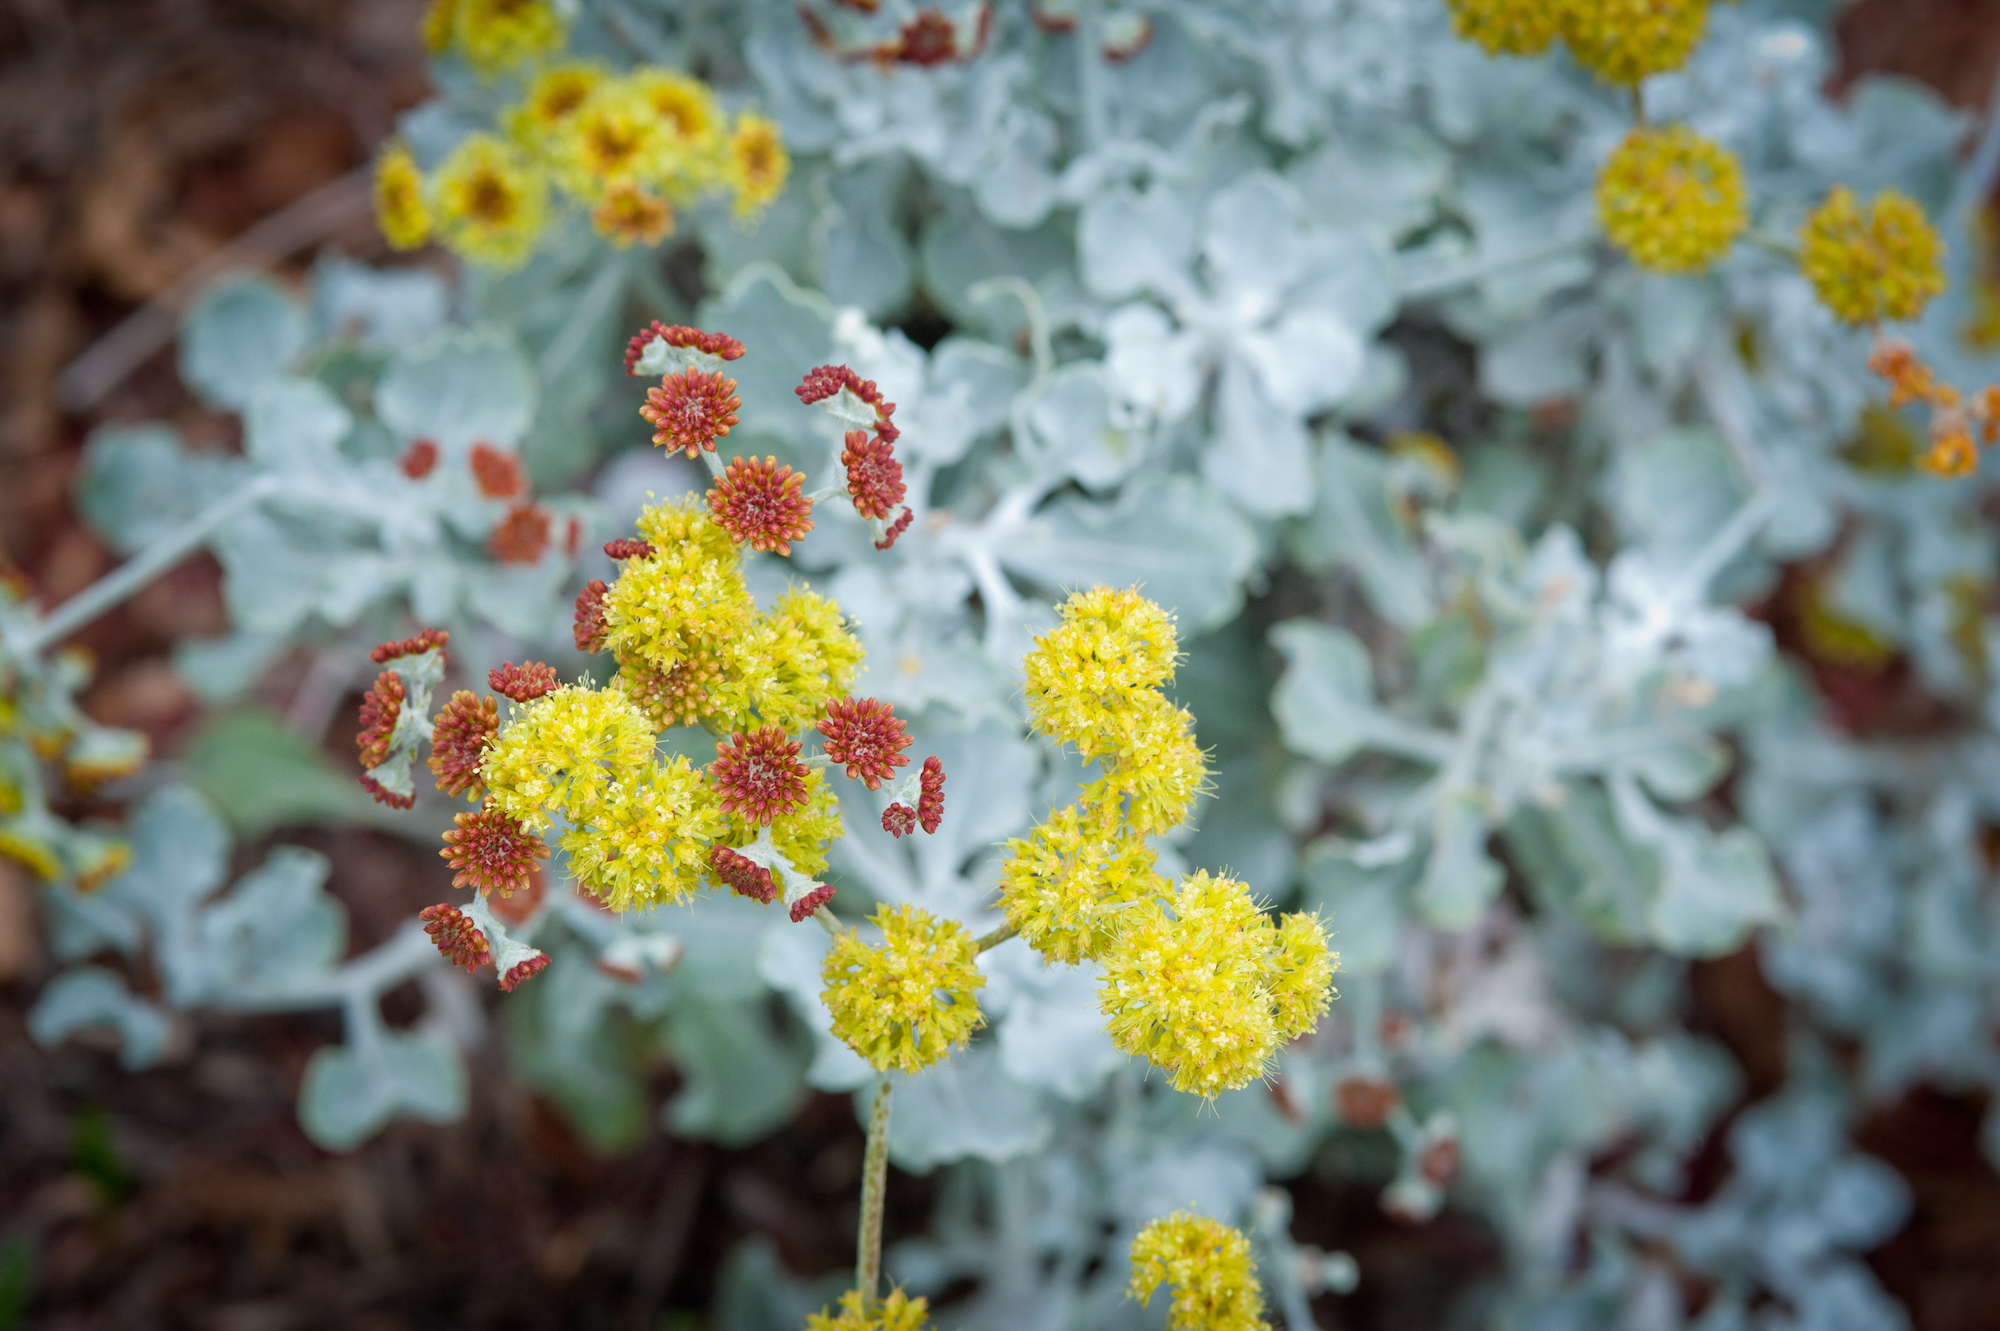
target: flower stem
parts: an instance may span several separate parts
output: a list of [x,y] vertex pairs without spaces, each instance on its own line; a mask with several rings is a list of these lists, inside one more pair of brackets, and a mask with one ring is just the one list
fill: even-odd
[[977,938],[975,945],[978,952],[982,953],[1007,941],[1018,935],[1020,929],[1015,925],[1008,922]]
[[878,1298],[888,1151],[888,1136],[891,1084],[886,1074],[881,1078],[870,1112],[865,1157],[856,1266],[856,1287],[868,1307]]

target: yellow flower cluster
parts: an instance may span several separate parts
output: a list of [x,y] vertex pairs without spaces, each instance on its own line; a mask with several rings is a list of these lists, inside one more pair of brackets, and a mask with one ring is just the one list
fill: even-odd
[[[842,838],[845,831],[837,795],[826,780],[822,770],[809,770],[804,779],[805,804],[789,813],[775,814],[767,826],[776,849],[800,872],[815,876],[827,869],[829,844]],[[760,826],[752,819],[739,814],[724,813],[715,844],[739,849],[757,840]]]
[[1310,915],[1287,915],[1280,926],[1262,913],[1242,883],[1197,872],[1182,883],[1169,900],[1150,898],[1129,911],[1120,931],[1101,957],[1100,1006],[1108,1018],[1107,1030],[1120,1049],[1143,1056],[1167,1072],[1176,1089],[1206,1096],[1242,1086],[1261,1075],[1280,1043],[1311,1030],[1327,1006],[1333,965],[1319,921]]
[[1649,76],[1681,68],[1698,45],[1705,28],[1708,0],[1559,0],[1560,33],[1577,61],[1608,82],[1633,88]]
[[1657,129],[1634,129],[1602,167],[1595,191],[1599,214],[1607,236],[1643,268],[1666,273],[1682,273],[1703,269],[1724,255],[1748,224],[1747,196],[1739,164],[1733,154],[1681,125]]
[[849,1290],[840,1296],[838,1314],[823,1312],[809,1315],[805,1331],[923,1331],[927,1325],[927,1300],[921,1297],[910,1298],[897,1288],[869,1309],[860,1290]]
[[547,831],[554,813],[574,824],[588,823],[614,783],[623,783],[651,766],[655,738],[643,715],[617,690],[566,685],[517,707],[511,720],[488,749],[480,767],[493,804],[531,830]]
[[493,75],[544,55],[562,45],[567,27],[552,0],[433,0],[422,25],[426,44],[434,55],[456,53],[482,75]]
[[559,841],[576,879],[614,911],[687,900],[709,883],[707,851],[721,829],[721,817],[712,787],[683,755],[663,764],[649,762],[640,769],[619,775],[590,809],[588,824],[571,826]]
[[1039,639],[1023,663],[1030,720],[1039,734],[1075,746],[1084,758],[1102,764],[1102,774],[1084,788],[1080,802],[1054,815],[1024,839],[1013,839],[1002,875],[1002,903],[1009,920],[1038,950],[1066,963],[1097,955],[1115,930],[1117,912],[1161,885],[1146,838],[1184,822],[1205,780],[1205,764],[1187,712],[1167,701],[1160,688],[1172,678],[1179,651],[1174,626],[1166,612],[1134,591],[1101,587],[1071,596],[1060,609],[1062,624]]
[[[706,83],[678,72],[646,66],[622,75],[597,62],[563,61],[542,65],[531,77],[520,100],[500,113],[501,133],[473,133],[451,153],[428,182],[407,149],[392,145],[377,165],[376,201],[379,224],[393,247],[408,250],[435,236],[462,256],[495,268],[516,267],[530,256],[547,221],[552,192],[586,211],[598,233],[619,247],[658,244],[674,232],[676,210],[711,192],[728,191],[739,216],[752,216],[784,191],[790,160],[775,124],[750,112],[729,119]],[[427,26],[434,50],[456,50],[488,73],[538,58],[561,44],[563,33],[549,5],[538,0],[438,0]]]
[[1263,1300],[1247,1236],[1211,1218],[1178,1212],[1147,1224],[1130,1248],[1131,1296],[1145,1302],[1162,1283],[1170,1286],[1173,1296],[1167,1319],[1168,1331],[1268,1331]]
[[1475,43],[1491,54],[1533,55],[1547,49],[1558,35],[1560,23],[1559,6],[1552,0],[1447,0],[1455,33],[1462,39]]
[[761,614],[742,579],[739,548],[709,514],[699,494],[645,509],[638,526],[655,553],[629,559],[604,597],[605,645],[618,659],[628,691],[659,728],[702,721],[732,733],[770,724],[792,732],[806,725],[852,685],[864,654],[836,604],[806,589],[790,589]]
[[1850,189],[1837,186],[1807,220],[1800,234],[1800,265],[1822,303],[1844,322],[1855,324],[1916,319],[1930,299],[1944,291],[1943,241],[1917,202],[1894,190],[1881,191],[1863,208]]
[[963,925],[907,904],[896,908],[880,907],[873,918],[885,937],[880,946],[866,946],[851,931],[837,938],[822,964],[823,999],[831,1014],[833,1032],[879,1071],[892,1067],[913,1073],[942,1059],[952,1047],[964,1045],[982,1021],[975,994],[985,983],[976,966],[977,942]]
[[1533,55],[1546,49],[1560,35],[1578,62],[1608,82],[1634,87],[1649,76],[1682,67],[1700,40],[1705,27],[1708,0],[1447,0],[1456,34],[1493,54]]

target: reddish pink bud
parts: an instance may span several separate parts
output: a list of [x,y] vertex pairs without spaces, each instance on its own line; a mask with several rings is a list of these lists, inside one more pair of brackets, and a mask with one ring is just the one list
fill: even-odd
[[522,824],[502,811],[489,805],[476,811],[460,813],[455,817],[455,829],[444,833],[445,848],[438,853],[455,869],[454,887],[472,886],[483,893],[504,896],[526,888],[537,860],[549,857],[549,849],[539,836],[527,831]]
[[592,579],[577,598],[574,616],[573,639],[579,651],[596,652],[603,650],[606,628],[602,599],[608,591],[608,585],[601,580]]
[[399,466],[406,476],[413,480],[421,479],[430,473],[436,466],[439,456],[439,450],[436,442],[428,438],[421,438],[412,442],[399,460]]
[[498,732],[497,707],[490,695],[482,701],[469,691],[456,691],[434,720],[432,735],[432,750],[428,762],[440,791],[453,796],[469,793],[476,797],[485,792],[480,770],[485,750]]
[[852,430],[846,433],[841,461],[846,470],[846,484],[856,510],[863,518],[886,519],[904,497],[906,492],[902,468],[889,442],[879,437],[871,438],[864,431]]
[[737,422],[741,399],[736,393],[736,382],[718,372],[685,369],[663,378],[661,385],[650,390],[639,414],[655,427],[653,443],[671,450],[683,448],[690,459],[702,451],[713,451],[717,440],[726,436]]
[[874,381],[863,380],[846,365],[824,365],[810,370],[794,391],[802,403],[809,405],[835,396],[844,386],[858,397],[876,407],[878,415],[882,415],[882,396]]
[[778,895],[778,887],[769,870],[729,847],[713,846],[710,853],[710,865],[717,876],[737,894],[757,901],[761,904],[769,904]]
[[720,794],[722,808],[726,813],[740,814],[764,825],[805,805],[807,766],[798,759],[801,743],[789,739],[781,728],[773,726],[717,743],[717,760],[708,768],[711,781]]
[[892,802],[884,811],[882,818],[882,828],[898,840],[902,835],[913,832],[917,824],[917,812],[901,802]]
[[905,722],[893,715],[893,706],[872,698],[859,700],[849,697],[827,703],[827,717],[817,724],[827,756],[836,765],[843,766],[848,777],[862,780],[871,791],[879,788],[882,780],[894,774],[894,768],[908,763],[899,751],[913,743],[912,737],[905,733]]
[[370,651],[370,659],[377,664],[384,664],[403,657],[418,655],[433,648],[442,649],[448,644],[449,634],[446,630],[424,629],[417,636],[404,640],[380,643]]
[[538,561],[550,544],[551,514],[536,505],[528,503],[513,506],[494,528],[488,540],[488,551],[495,560],[502,563],[528,564]]
[[406,694],[402,679],[393,671],[384,671],[378,676],[361,703],[359,714],[361,729],[356,737],[361,765],[370,770],[387,760]]
[[830,903],[834,895],[834,889],[830,885],[821,884],[790,905],[789,914],[792,923],[799,923],[810,917],[821,907]]
[[776,463],[774,456],[761,461],[737,456],[706,495],[715,520],[736,543],[748,543],[756,551],[772,551],[789,556],[792,542],[813,530],[812,501],[802,493],[803,474]]
[[528,487],[526,472],[519,458],[482,441],[474,444],[469,455],[469,465],[482,495],[494,499],[512,498],[525,492]]
[[414,795],[401,795],[386,789],[370,772],[364,772],[359,775],[358,782],[379,804],[404,811],[414,806]]
[[952,62],[959,57],[954,26],[949,18],[940,10],[932,8],[921,11],[901,29],[895,45],[893,58],[903,63],[929,67]]
[[604,552],[609,558],[620,561],[630,558],[644,558],[652,556],[656,549],[646,540],[634,538],[617,538],[605,544]]
[[504,992],[511,992],[522,983],[540,972],[547,967],[551,959],[549,954],[538,952],[508,970],[498,981],[499,988]]
[[901,534],[907,530],[912,520],[911,510],[905,506],[896,522],[889,526],[882,539],[874,543],[877,551],[885,551],[892,547]]
[[669,346],[697,349],[726,361],[732,361],[745,355],[745,348],[738,339],[723,333],[709,333],[686,326],[669,326],[653,321],[630,340],[624,356],[625,372],[635,376],[637,362],[648,345],[656,338],[664,339]]
[[558,687],[559,681],[555,668],[544,663],[530,662],[519,665],[510,662],[489,671],[489,688],[517,703],[524,703],[553,691]]
[[439,904],[424,908],[417,917],[425,922],[425,931],[443,956],[452,964],[470,971],[477,970],[491,961],[491,951],[486,937],[463,911],[451,904]]
[[926,834],[934,834],[941,823],[944,806],[944,793],[945,773],[939,758],[933,755],[926,758],[919,773],[920,793],[917,816]]

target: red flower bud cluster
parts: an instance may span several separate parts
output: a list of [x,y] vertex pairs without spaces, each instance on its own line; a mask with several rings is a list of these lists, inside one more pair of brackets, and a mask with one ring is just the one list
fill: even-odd
[[655,549],[650,542],[637,538],[620,537],[606,543],[603,548],[606,556],[614,560],[620,561],[630,558],[645,558],[655,554]]
[[807,796],[805,784],[808,768],[797,758],[802,746],[779,727],[769,726],[748,735],[738,734],[716,745],[717,757],[709,769],[710,779],[720,795],[724,812],[742,815],[762,825],[804,806]]
[[756,551],[770,551],[789,556],[792,542],[813,530],[812,501],[801,492],[804,476],[788,466],[779,466],[773,456],[759,461],[738,456],[706,494],[714,520],[738,543],[748,543]]
[[361,729],[356,737],[361,765],[368,770],[380,766],[388,757],[406,693],[401,677],[393,671],[383,671],[363,698],[359,714]]
[[736,382],[720,373],[687,368],[663,378],[660,386],[650,389],[639,414],[656,428],[652,442],[669,450],[684,449],[690,459],[702,451],[713,451],[717,440],[726,436],[737,422],[741,399],[736,393]]
[[827,717],[817,724],[827,756],[836,765],[843,766],[848,777],[862,780],[871,791],[879,788],[882,780],[893,775],[896,768],[909,762],[900,752],[914,741],[905,731],[905,722],[893,715],[893,706],[872,698],[855,700],[852,696],[827,703]]
[[417,917],[425,923],[425,930],[442,955],[453,965],[473,972],[492,960],[490,947],[484,935],[463,911],[451,904],[438,904],[422,909]]
[[901,434],[891,421],[897,404],[885,401],[874,380],[863,380],[846,365],[824,365],[809,371],[800,385],[794,391],[802,403],[809,405],[831,398],[844,388],[874,408],[876,416],[875,431],[892,444]]
[[926,758],[919,773],[920,793],[917,816],[926,834],[934,834],[940,826],[944,807],[943,787],[946,778],[940,759],[934,755]]
[[550,544],[551,514],[534,503],[521,503],[513,506],[494,528],[488,539],[488,552],[497,562],[524,564],[537,562]]
[[518,455],[503,451],[484,441],[474,443],[469,456],[469,465],[481,494],[489,499],[507,499],[525,493],[528,488],[528,478]]
[[830,903],[834,895],[833,886],[821,884],[790,905],[789,916],[793,923],[800,923],[811,916],[821,907]]
[[448,644],[449,634],[446,630],[426,629],[416,636],[405,640],[380,643],[371,650],[370,659],[377,664],[384,664],[403,657],[418,655],[433,648],[442,649]]
[[445,848],[439,852],[455,871],[454,887],[472,886],[483,893],[505,896],[527,887],[536,861],[547,858],[550,852],[540,837],[529,832],[516,819],[489,805],[476,811],[456,814],[454,830],[444,833]]
[[629,377],[636,375],[636,364],[648,345],[656,338],[662,339],[670,346],[695,349],[730,362],[745,355],[745,348],[740,341],[724,333],[711,333],[685,326],[666,325],[653,321],[630,340],[624,356],[625,370]]
[[558,687],[559,680],[554,668],[544,663],[530,662],[520,665],[509,662],[489,672],[489,686],[498,693],[517,703],[524,703],[553,691]]
[[719,878],[737,894],[757,901],[761,904],[768,904],[776,898],[779,889],[769,870],[729,847],[713,846],[710,853],[710,865]]
[[499,980],[498,985],[503,992],[511,992],[522,983],[539,973],[549,965],[551,958],[547,953],[537,952],[508,970]]
[[864,518],[886,519],[903,500],[906,488],[901,465],[888,442],[878,437],[871,439],[864,431],[854,430],[846,433],[841,461],[846,470],[848,490],[857,512]]
[[398,810],[408,810],[414,806],[414,795],[401,795],[387,789],[369,772],[364,772],[359,775],[358,782],[379,803]]
[[438,788],[448,795],[470,794],[475,798],[485,793],[480,769],[485,750],[498,732],[497,706],[490,696],[481,701],[471,691],[456,691],[434,720],[428,765],[434,774]]
[[603,602],[609,586],[601,580],[590,580],[577,598],[574,615],[573,639],[579,651],[596,652],[603,650],[606,631]]
[[873,544],[878,551],[885,551],[892,547],[897,539],[912,523],[912,511],[905,506],[897,520],[886,528],[884,537]]
[[428,438],[419,438],[411,443],[399,460],[399,467],[410,480],[422,479],[434,469],[439,457],[439,450],[435,441]]

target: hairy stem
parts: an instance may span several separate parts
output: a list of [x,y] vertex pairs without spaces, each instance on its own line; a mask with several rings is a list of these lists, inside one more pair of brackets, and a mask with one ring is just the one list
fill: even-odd
[[870,1113],[865,1157],[856,1266],[856,1286],[866,1305],[872,1305],[878,1296],[887,1165],[891,1084],[886,1074],[880,1080]]
[[1010,922],[997,927],[976,940],[976,950],[982,953],[1017,936],[1019,932],[1018,927]]

